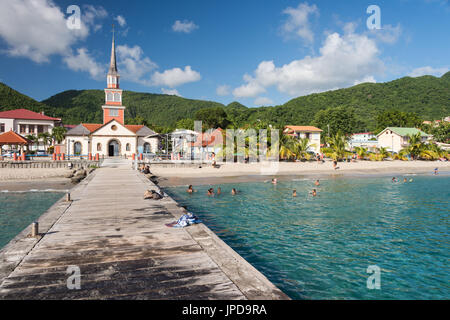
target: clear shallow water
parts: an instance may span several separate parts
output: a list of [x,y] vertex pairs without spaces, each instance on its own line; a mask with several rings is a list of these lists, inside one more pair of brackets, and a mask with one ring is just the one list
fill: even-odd
[[49,192],[0,192],[0,249],[4,246],[25,228],[39,217],[63,196],[63,193]]
[[[199,192],[192,195],[185,193],[186,187],[165,188],[166,192],[181,204],[199,216],[207,226],[283,291],[294,299],[450,299],[449,259],[450,255],[449,227],[450,195],[450,176],[408,176],[415,180],[411,183],[392,183],[389,177],[371,178],[345,178],[322,180],[316,198],[307,194],[315,187],[312,180],[294,179],[274,186],[269,183],[243,183],[231,185],[221,185],[223,194],[212,198],[205,195],[209,187],[216,188],[220,185],[196,187]],[[367,278],[371,275],[365,272],[370,264],[381,267],[381,290],[367,290]],[[233,186],[242,192],[237,196],[230,196]],[[292,197],[292,189],[297,189],[297,198]]]

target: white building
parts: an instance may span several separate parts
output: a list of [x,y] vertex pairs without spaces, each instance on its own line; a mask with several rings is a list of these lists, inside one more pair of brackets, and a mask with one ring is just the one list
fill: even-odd
[[356,147],[361,147],[371,150],[369,151],[374,151],[378,146],[377,136],[370,132],[365,132],[367,133],[356,133],[352,135],[351,136],[349,141],[348,142],[349,147],[353,150]]
[[320,153],[321,147],[321,134],[324,130],[311,126],[286,126],[283,133],[300,139],[308,138],[310,142],[310,146],[308,150],[316,153]]
[[[14,110],[0,112],[0,134],[7,132],[11,130],[23,136],[32,135],[37,136],[41,133],[46,133],[51,134],[54,127],[61,126],[61,119],[47,116],[43,113],[38,113],[25,109],[18,109]],[[39,143],[30,147],[30,149],[44,149],[44,142],[39,142]],[[45,145],[50,146],[47,142]]]
[[154,131],[143,125],[125,125],[124,116],[126,107],[122,105],[122,91],[119,85],[119,75],[117,69],[115,50],[115,42],[113,37],[110,67],[107,76],[107,87],[105,90],[105,105],[102,106],[103,112],[103,124],[81,124],[66,133],[66,153],[73,155],[80,155],[97,154],[108,157],[138,154],[144,153],[157,153],[159,145],[159,139]]
[[423,143],[431,140],[432,136],[418,129],[414,128],[406,128],[392,127],[388,127],[381,132],[377,135],[379,148],[384,147],[389,151],[398,153],[401,150],[409,146],[409,136],[415,135],[420,133]]

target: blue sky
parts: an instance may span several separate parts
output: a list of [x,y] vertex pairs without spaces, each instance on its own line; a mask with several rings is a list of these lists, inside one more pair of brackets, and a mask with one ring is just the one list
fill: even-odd
[[[249,107],[282,104],[297,96],[350,86],[363,82],[383,82],[409,75],[414,76],[429,74],[440,76],[450,69],[450,6],[447,0],[337,1],[297,1],[287,0],[265,1],[248,0],[242,1],[187,0],[143,1],[100,1],[0,0],[0,81],[38,100],[69,89],[103,89],[106,84],[106,75],[112,37],[111,26],[115,22],[119,72],[122,76],[121,87],[125,90],[144,92],[177,94],[187,98],[211,100],[227,104],[233,101],[238,101]],[[381,11],[381,30],[368,30],[366,22],[371,15],[365,12],[370,5],[378,5]],[[65,21],[72,15],[65,12],[70,5],[77,5],[81,10],[81,29],[69,29]]]

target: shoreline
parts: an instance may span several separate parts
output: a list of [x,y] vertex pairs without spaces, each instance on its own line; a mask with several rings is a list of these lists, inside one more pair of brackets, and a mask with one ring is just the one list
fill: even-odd
[[339,170],[334,170],[329,161],[323,164],[311,163],[280,163],[279,171],[274,174],[263,174],[259,173],[260,165],[250,164],[240,164],[224,165],[219,169],[214,169],[209,167],[203,168],[161,168],[155,165],[151,166],[152,173],[156,176],[160,186],[165,187],[191,185],[205,185],[235,183],[250,182],[263,182],[276,177],[278,180],[283,181],[295,179],[313,179],[353,177],[358,178],[383,176],[424,175],[432,175],[434,172],[434,168],[439,168],[439,174],[450,175],[450,162],[434,162],[416,161],[412,162],[392,161],[378,162],[360,161],[355,163],[338,163]]

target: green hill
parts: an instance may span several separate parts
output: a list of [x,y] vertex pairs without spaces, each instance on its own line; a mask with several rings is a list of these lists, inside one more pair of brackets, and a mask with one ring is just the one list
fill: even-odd
[[[196,112],[202,108],[215,107],[219,106],[224,107],[221,103],[187,99],[176,96],[145,93],[140,93],[129,91],[124,91],[123,96],[123,105],[126,106],[125,118],[130,119],[139,116],[143,117],[148,123],[163,126],[174,126],[177,121],[187,118],[193,118]],[[72,91],[63,92],[41,102],[56,109],[63,119],[65,123],[72,124],[78,124],[82,122],[89,123],[102,123],[102,107],[105,97],[104,91],[98,90],[92,90]]]
[[[145,119],[147,123],[165,127],[174,127],[177,121],[188,118],[193,119],[198,110],[211,107],[222,107],[226,112],[229,120],[237,126],[241,126],[259,121],[276,125],[290,124],[297,125],[312,125],[317,112],[328,108],[342,106],[354,109],[357,119],[363,128],[373,131],[376,127],[376,116],[387,110],[395,110],[405,112],[413,112],[425,120],[433,120],[442,118],[450,115],[450,72],[439,78],[431,76],[426,76],[415,78],[407,77],[385,83],[366,83],[344,89],[320,93],[296,98],[280,106],[271,107],[249,108],[235,101],[226,106],[216,102],[186,99],[181,97],[165,95],[124,91],[123,103],[126,107],[126,119],[132,119],[139,116]],[[17,108],[26,108],[36,111],[44,110],[46,114],[62,118],[65,124],[72,124],[102,122],[102,111],[101,107],[104,103],[104,91],[98,90],[65,91],[40,102],[34,100],[0,83],[0,110],[7,110]]]

